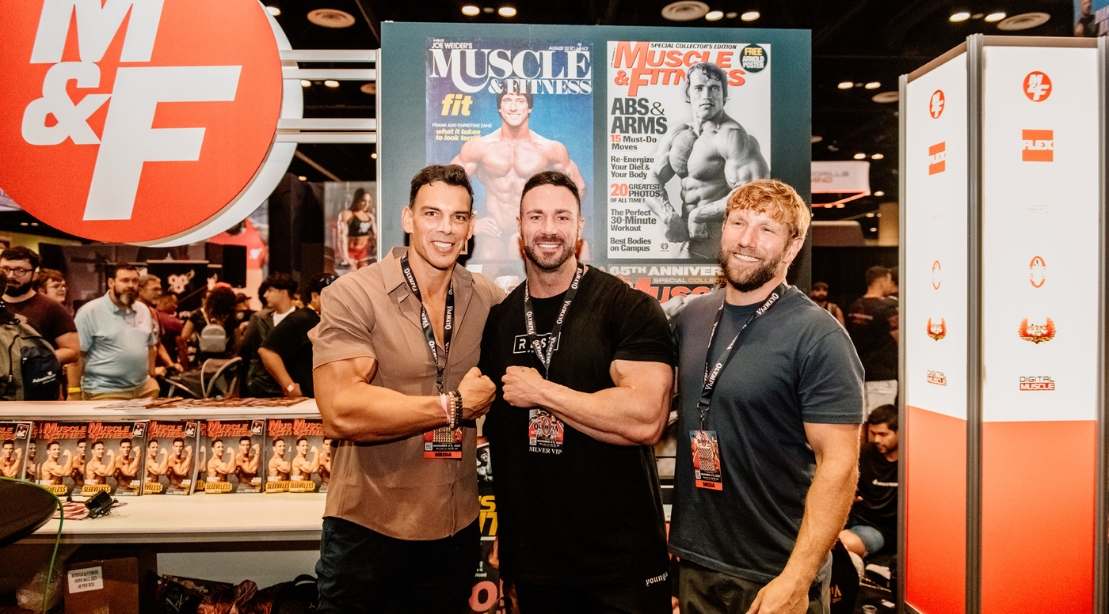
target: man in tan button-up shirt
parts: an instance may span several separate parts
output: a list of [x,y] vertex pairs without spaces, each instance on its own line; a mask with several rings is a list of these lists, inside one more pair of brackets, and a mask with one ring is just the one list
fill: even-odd
[[420,171],[412,180],[409,205],[402,210],[402,225],[410,237],[410,248],[396,248],[380,262],[341,277],[321,293],[321,322],[312,332],[316,396],[327,436],[336,439],[317,570],[321,613],[396,612],[468,612],[468,600],[480,553],[474,419],[488,411],[495,385],[477,369],[481,335],[489,310],[504,294],[491,281],[454,263],[473,232],[472,189],[461,166],[431,166]]

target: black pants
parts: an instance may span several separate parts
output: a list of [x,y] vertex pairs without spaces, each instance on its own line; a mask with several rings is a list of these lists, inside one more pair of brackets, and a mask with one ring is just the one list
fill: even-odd
[[[765,585],[713,570],[682,559],[680,563],[679,584],[679,594],[680,610],[682,614],[743,614],[748,611],[758,593]],[[829,614],[829,595],[830,565],[826,565],[818,574],[818,579],[809,590],[809,601],[806,614]]]
[[317,611],[322,614],[395,613],[461,614],[471,612],[468,605],[480,555],[480,532],[476,521],[453,536],[432,541],[409,541],[392,538],[345,520],[328,516],[323,523],[320,559],[316,566],[320,601]]
[[520,614],[668,614],[672,613],[670,585],[665,575],[657,578],[638,580],[622,583],[591,586],[579,586],[543,585],[514,582]]

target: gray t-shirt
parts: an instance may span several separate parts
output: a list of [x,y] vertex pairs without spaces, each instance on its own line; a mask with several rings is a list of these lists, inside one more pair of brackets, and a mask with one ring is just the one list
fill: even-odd
[[[672,553],[695,563],[756,582],[768,582],[781,573],[792,551],[804,512],[804,502],[816,468],[814,453],[808,445],[803,423],[860,424],[863,419],[863,369],[848,335],[835,319],[796,288],[789,288],[778,302],[744,330],[734,356],[720,375],[704,427],[718,434],[724,489],[715,491],[694,487],[690,431],[700,428],[697,404],[701,393],[709,336],[724,294],[720,290],[692,301],[675,321],[674,332],[679,352],[680,401],[674,499],[669,544]],[[732,332],[745,322],[751,311],[739,309],[726,317],[742,318]],[[715,345],[725,348],[731,337]]]

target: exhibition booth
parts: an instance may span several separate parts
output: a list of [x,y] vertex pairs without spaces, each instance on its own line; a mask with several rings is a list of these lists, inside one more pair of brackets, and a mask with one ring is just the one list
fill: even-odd
[[[264,202],[313,202],[312,207],[284,209],[282,240],[294,249],[301,277],[357,270],[406,242],[400,216],[414,171],[430,164],[461,164],[474,181],[476,228],[463,264],[509,291],[524,279],[515,221],[524,177],[548,167],[563,171],[579,186],[584,224],[582,259],[659,300],[669,315],[718,284],[719,216],[704,205],[729,191],[736,167],[696,158],[697,137],[682,131],[698,112],[688,93],[695,74],[727,84],[717,105],[744,130],[743,169],[793,185],[807,203],[816,190],[852,199],[871,193],[863,170],[845,165],[821,169],[831,188],[812,190],[812,38],[804,30],[409,23],[382,23],[380,50],[296,50],[273,17],[255,0],[224,1],[218,14],[184,10],[179,2],[131,3],[130,14],[31,1],[10,9],[1,28],[0,59],[14,74],[0,100],[0,188],[25,211],[77,239],[50,252],[51,262],[74,274],[80,303],[103,294],[105,265],[127,261],[172,282],[171,292],[194,300],[221,281],[242,289],[261,282],[265,245],[254,235],[272,221],[254,216]],[[901,79],[900,97],[900,414],[902,430],[899,537],[884,609],[929,614],[964,612],[1105,612],[1109,606],[1105,258],[1106,40],[977,36]],[[0,405],[0,435],[22,450],[19,475],[62,497],[92,498],[102,491],[127,503],[100,517],[48,521],[18,543],[32,567],[45,547],[89,545],[106,559],[114,552],[138,558],[138,571],[235,583],[252,576],[261,584],[313,573],[330,468],[329,444],[313,399],[161,399],[129,402],[7,402]],[[376,181],[330,182],[316,189],[286,175],[299,143],[375,144]],[[478,429],[478,463],[483,558],[470,603],[474,612],[501,612],[497,570],[487,562],[497,531],[492,462]],[[305,118],[301,82],[322,79],[374,83],[375,117]],[[73,477],[72,464],[95,438],[136,468],[91,485]],[[674,474],[675,419],[655,451],[668,515]],[[509,163],[489,142],[505,130],[527,134],[528,164]],[[811,239],[790,271],[789,282],[806,290],[813,280]],[[709,199],[692,197],[681,181],[693,171]],[[237,455],[254,464],[253,472],[218,471]],[[269,461],[295,468],[269,480]],[[45,478],[45,463],[71,469]],[[86,566],[64,571],[73,582]]]

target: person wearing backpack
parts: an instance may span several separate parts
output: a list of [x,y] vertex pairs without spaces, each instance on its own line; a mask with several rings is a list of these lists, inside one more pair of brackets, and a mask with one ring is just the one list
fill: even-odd
[[198,366],[203,364],[209,358],[229,358],[237,354],[239,343],[238,323],[235,318],[236,300],[234,292],[224,285],[219,285],[208,293],[202,308],[193,312],[184,325],[181,336],[197,348],[196,361]]
[[[35,290],[34,277],[40,263],[40,257],[36,252],[24,247],[15,247],[3,250],[0,254],[0,273],[4,274],[5,285],[2,299],[11,312],[21,317],[23,322],[34,330],[48,345],[60,366],[76,362],[81,354],[75,321],[62,305]],[[51,400],[59,398],[64,378],[56,378],[59,395],[52,395]]]
[[108,292],[103,296],[88,302],[78,311],[75,319],[80,345],[81,398],[85,400],[127,400],[139,398],[157,398],[160,387],[154,377],[155,351],[157,340],[156,328],[149,308],[138,300],[138,269],[131,264],[118,264],[108,269]]

